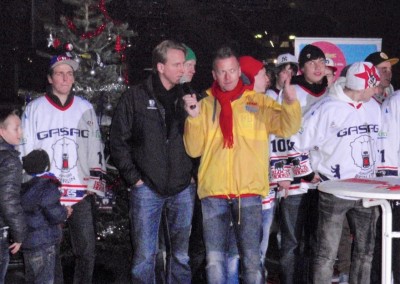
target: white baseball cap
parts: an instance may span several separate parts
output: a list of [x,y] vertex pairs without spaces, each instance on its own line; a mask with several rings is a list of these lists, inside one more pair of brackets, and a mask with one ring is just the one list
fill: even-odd
[[380,78],[377,70],[373,64],[369,62],[356,62],[351,65],[346,74],[346,87],[353,90],[363,90],[369,88],[378,86],[380,82]]
[[333,59],[332,59],[328,57],[326,57],[325,62],[325,66],[330,68],[334,71],[332,72],[336,72],[337,71],[337,67],[336,67],[334,62]]
[[289,53],[284,53],[286,54],[280,54],[277,58],[276,67],[281,66],[279,65],[290,63],[294,64],[298,66],[299,64],[297,58],[293,55]]

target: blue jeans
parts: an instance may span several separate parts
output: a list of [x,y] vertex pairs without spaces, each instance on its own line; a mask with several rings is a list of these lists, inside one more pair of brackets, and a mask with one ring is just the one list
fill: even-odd
[[72,206],[73,212],[68,220],[68,224],[70,233],[72,249],[75,259],[74,284],[83,284],[92,283],[93,273],[95,262],[95,227],[93,215],[94,205],[94,195],[88,195],[83,200]]
[[227,283],[228,272],[227,259],[229,255],[230,243],[229,233],[231,229],[231,221],[233,224],[240,257],[241,267],[241,272],[243,283],[254,283],[258,284],[263,282],[263,271],[260,258],[261,226],[262,221],[261,210],[261,196],[253,197],[226,199],[208,197],[201,200],[202,206],[204,240],[206,248],[206,258],[207,262],[206,271],[208,283],[213,284],[222,284]]
[[234,284],[239,284],[239,259],[240,259],[239,255],[234,226],[233,222],[232,223],[231,221],[229,232],[229,240],[227,256],[226,262],[227,268],[227,282],[225,283]]
[[164,207],[166,211],[166,224],[164,233],[168,239],[166,241],[169,245],[171,250],[167,251],[166,276],[166,283],[181,283],[185,284],[191,282],[191,272],[189,264],[188,248],[194,204],[194,200],[196,188],[194,184],[189,185],[186,189],[179,193],[172,196],[161,196],[144,184],[131,190],[130,211],[132,246],[133,244],[132,277],[132,283],[136,284],[141,283],[149,284],[156,283],[155,276],[155,266],[158,244],[158,236],[160,224]]
[[285,284],[300,283],[304,277],[304,272],[301,268],[304,260],[304,242],[303,238],[304,234],[304,226],[306,221],[307,211],[307,194],[300,194],[298,195],[291,195],[284,199],[280,199],[280,210],[281,220],[280,224],[281,236],[281,254],[280,258],[281,274],[281,283]]
[[54,282],[55,263],[56,255],[55,245],[35,251],[24,251],[23,253],[25,268],[25,277],[26,283],[39,284],[53,284]]
[[362,204],[362,200],[348,200],[336,197],[333,195],[325,193],[320,193],[319,200],[319,220],[317,232],[317,241],[316,256],[313,263],[314,273],[314,283],[322,284],[327,283],[331,283],[333,267],[337,254],[344,220],[347,214],[350,226],[354,234],[354,242],[350,272],[350,284],[362,283],[366,284],[370,283],[370,276],[372,259],[374,248],[376,229],[375,227],[378,214],[377,207],[364,208]]
[[0,284],[4,283],[10,258],[9,251],[8,230],[6,229],[0,229]]
[[264,266],[266,255],[266,254],[268,247],[270,231],[273,219],[275,206],[275,203],[272,203],[271,208],[263,210],[262,211],[262,239],[260,247],[261,259],[263,267]]

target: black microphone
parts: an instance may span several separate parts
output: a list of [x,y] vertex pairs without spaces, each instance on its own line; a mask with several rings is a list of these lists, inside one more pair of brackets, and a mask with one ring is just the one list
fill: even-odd
[[[183,91],[185,95],[188,94],[192,95],[192,94],[196,92],[191,88],[191,87],[189,82],[182,82],[181,84]],[[192,105],[191,104],[190,109],[195,109],[196,107],[196,105]]]

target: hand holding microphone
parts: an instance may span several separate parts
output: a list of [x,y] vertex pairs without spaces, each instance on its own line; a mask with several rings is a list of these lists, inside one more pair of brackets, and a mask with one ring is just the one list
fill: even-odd
[[180,79],[180,84],[182,88],[184,95],[182,98],[184,102],[184,107],[187,113],[192,117],[196,117],[199,115],[200,111],[200,106],[198,102],[197,96],[195,91],[191,88],[190,83],[185,76],[182,76],[181,81]]
[[[189,82],[182,82],[181,85],[185,95],[190,94],[192,97],[194,93],[195,93],[191,87]],[[194,105],[190,105],[190,109],[194,109],[196,108],[196,104],[192,104]]]

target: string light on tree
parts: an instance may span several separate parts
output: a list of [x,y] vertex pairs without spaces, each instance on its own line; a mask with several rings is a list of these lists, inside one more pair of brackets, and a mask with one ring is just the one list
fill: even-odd
[[124,82],[124,79],[121,75],[121,66],[120,69],[120,74],[118,78],[117,77],[117,82],[121,84],[122,83]]

